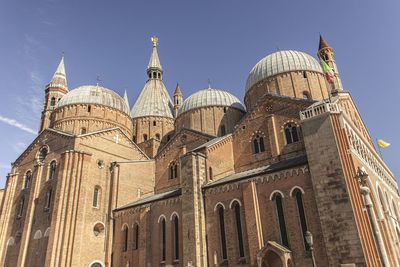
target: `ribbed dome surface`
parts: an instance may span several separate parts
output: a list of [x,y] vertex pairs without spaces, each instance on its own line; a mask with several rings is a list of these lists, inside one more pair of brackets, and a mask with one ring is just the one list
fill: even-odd
[[238,98],[226,91],[219,89],[207,88],[209,89],[204,89],[197,92],[188,97],[184,102],[181,108],[180,107],[179,113],[182,113],[192,109],[208,106],[222,106],[233,107],[245,111],[245,109]]
[[323,71],[318,61],[313,57],[303,52],[296,51],[292,50],[286,50],[273,53],[260,60],[253,68],[250,72],[246,84],[246,91],[258,82],[276,74],[292,71],[303,70],[319,72],[322,73]]
[[173,118],[172,102],[165,86],[161,79],[149,79],[146,83],[142,91],[137,100],[132,108],[131,113],[132,118],[142,117],[149,116],[157,116]]
[[83,86],[80,86],[66,94],[58,103],[57,107],[65,106],[73,104],[97,104],[106,106],[117,109],[126,113],[129,114],[129,108],[126,104],[125,100],[114,91],[100,86],[92,85],[87,85]]

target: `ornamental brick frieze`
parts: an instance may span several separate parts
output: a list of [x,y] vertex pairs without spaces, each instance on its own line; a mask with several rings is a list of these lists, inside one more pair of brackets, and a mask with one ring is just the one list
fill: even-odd
[[239,189],[242,183],[248,183],[253,181],[257,184],[261,184],[273,182],[292,177],[296,177],[302,174],[306,174],[309,170],[307,165],[304,166],[297,168],[290,169],[277,172],[266,175],[262,175],[245,179],[227,184],[222,185],[206,189],[205,191],[205,195],[215,195],[228,192]]

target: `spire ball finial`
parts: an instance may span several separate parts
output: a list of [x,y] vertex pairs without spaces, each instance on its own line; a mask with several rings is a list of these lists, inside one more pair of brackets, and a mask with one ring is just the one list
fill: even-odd
[[154,36],[150,38],[152,39],[151,40],[153,44],[153,47],[156,47],[158,43],[158,37]]

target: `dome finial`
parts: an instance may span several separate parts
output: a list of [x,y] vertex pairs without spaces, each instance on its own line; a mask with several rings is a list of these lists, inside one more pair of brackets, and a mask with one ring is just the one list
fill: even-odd
[[211,82],[209,78],[208,81],[208,89],[211,89]]
[[97,75],[96,80],[96,86],[99,86],[100,82],[101,82],[100,75]]
[[152,38],[151,36],[151,40],[154,48],[155,47],[156,47],[158,43],[158,37],[157,36],[153,36]]

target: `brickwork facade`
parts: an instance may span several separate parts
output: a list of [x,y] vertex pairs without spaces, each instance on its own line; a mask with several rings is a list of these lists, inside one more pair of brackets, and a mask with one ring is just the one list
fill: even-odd
[[[163,73],[157,52],[157,38],[153,38],[153,51],[148,70],[148,82],[143,95],[157,95],[161,98],[141,99],[129,116],[128,101],[97,85],[68,91],[63,58],[47,90],[40,132],[37,137],[13,164],[4,190],[0,190],[0,266],[82,266],[89,267],[122,266],[180,266],[308,267],[313,265],[334,267],[357,266],[375,266],[394,267],[400,265],[400,209],[400,200],[395,177],[376,152],[366,127],[349,92],[343,90],[331,47],[322,39],[321,53],[335,70],[334,86],[327,82],[317,62],[311,61],[313,68],[306,64],[292,65],[294,59],[275,67],[279,72],[259,80],[247,89],[245,99],[247,112],[240,103],[224,104],[235,98],[221,99],[227,92],[205,88],[206,99],[192,99],[192,106],[185,104],[181,89],[176,87],[174,103],[170,105],[162,87],[151,87],[152,83],[160,85]],[[61,91],[66,94],[54,102],[48,102]],[[112,101],[107,103],[107,94],[112,95]],[[145,110],[149,115],[139,116]],[[313,245],[308,239],[312,233]],[[290,51],[286,55],[301,53]],[[307,69],[296,69],[300,65]]]

